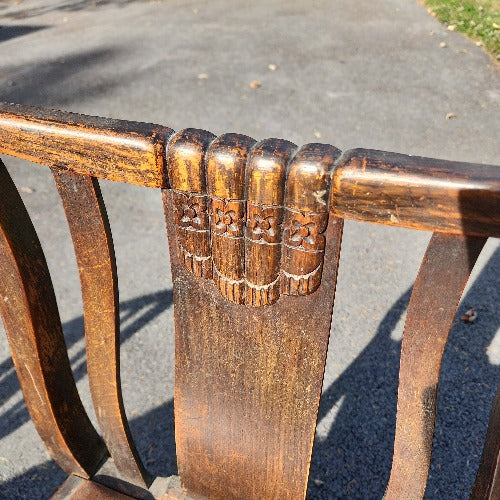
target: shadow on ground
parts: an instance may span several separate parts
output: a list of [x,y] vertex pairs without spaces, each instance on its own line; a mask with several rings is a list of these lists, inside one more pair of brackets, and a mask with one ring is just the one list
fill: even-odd
[[[0,77],[0,101],[53,107],[58,106],[63,107],[72,103],[77,99],[87,99],[97,96],[101,97],[118,85],[123,83],[123,77],[116,75],[114,77],[103,75],[99,68],[106,67],[107,63],[119,53],[118,49],[107,48],[101,48],[84,52],[41,61],[35,64],[3,67]],[[89,74],[95,75],[89,80]],[[4,28],[0,32],[0,42],[2,32]]]
[[[319,421],[335,406],[340,406],[327,438],[316,439],[312,460],[308,496],[315,499],[359,498],[368,499],[382,499],[388,481],[391,465],[396,409],[397,382],[399,366],[400,341],[392,340],[391,334],[408,304],[411,290],[407,290],[393,305],[380,324],[374,338],[349,367],[324,391],[319,412]],[[476,323],[466,324],[456,319],[449,337],[442,365],[433,456],[426,497],[434,499],[450,498],[450,492],[454,492],[452,498],[468,498],[479,462],[489,414],[500,375],[500,366],[490,363],[486,352],[500,325],[498,310],[500,299],[497,280],[500,273],[500,249],[496,250],[464,298],[457,317],[473,305],[479,313]]]
[[[13,20],[25,19],[38,16],[52,12],[73,12],[88,9],[94,9],[108,5],[112,5],[125,6],[132,3],[142,2],[146,2],[151,0],[54,0],[50,1],[38,2],[39,5],[29,4],[25,7],[21,4],[9,9],[9,6],[0,6],[0,17]],[[7,11],[2,14],[2,10]]]
[[[336,405],[340,407],[327,437],[316,440],[312,460],[308,497],[315,499],[358,498],[382,499],[390,471],[395,418],[400,342],[391,338],[391,334],[408,304],[411,290],[407,290],[392,306],[380,324],[374,338],[351,365],[324,391],[319,413],[319,421]],[[435,446],[426,498],[433,499],[450,498],[450,491],[454,492],[453,498],[467,498],[479,461],[491,404],[500,372],[500,367],[489,362],[487,350],[500,324],[495,308],[500,302],[500,297],[495,282],[500,271],[500,248],[490,259],[465,297],[460,311],[473,305],[480,315],[473,325],[455,321],[445,352],[439,396]],[[131,428],[139,446],[139,451],[150,471],[155,475],[167,476],[176,473],[173,425],[173,402],[168,402],[131,421]],[[51,460],[0,485],[0,498],[47,498],[66,477]],[[122,342],[127,340],[172,303],[171,290],[156,293],[121,303],[122,322],[135,318],[123,329]],[[1,388],[1,400],[20,390],[11,364],[5,362],[0,366]],[[23,403],[8,418],[2,417],[2,436],[10,433],[29,418]],[[83,335],[83,319],[79,318],[65,325],[69,346]],[[82,349],[71,360],[78,379],[85,374],[84,354]]]
[[0,26],[0,43],[14,38],[32,33],[46,28],[46,26],[25,26],[18,25],[14,26]]
[[[171,475],[176,473],[174,436],[173,431],[173,404],[171,401],[146,414],[130,421],[132,433],[138,445],[139,451],[149,470],[156,475]],[[66,476],[53,461],[48,461],[27,471],[13,479],[0,484],[0,498],[23,498],[27,499],[48,498],[62,482]],[[120,303],[120,322],[125,325],[121,331],[120,340],[122,344],[152,321],[172,304],[172,290],[164,290]],[[14,431],[27,422],[30,418],[23,400],[4,413],[0,405],[0,440]],[[0,401],[2,405],[21,390],[19,385],[12,362],[9,358],[0,365]],[[68,349],[84,336],[83,316],[63,324]],[[74,376],[77,381],[86,375],[85,351],[83,347],[70,358]],[[162,436],[161,442],[157,442],[157,436]]]

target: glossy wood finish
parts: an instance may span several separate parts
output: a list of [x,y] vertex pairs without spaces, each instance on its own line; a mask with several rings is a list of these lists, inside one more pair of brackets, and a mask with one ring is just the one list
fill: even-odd
[[385,498],[391,500],[423,498],[432,452],[439,374],[444,349],[457,307],[472,269],[487,239],[466,236],[435,233],[432,237],[422,262],[412,293],[404,330],[401,351],[395,440],[391,474]]
[[70,367],[51,280],[42,249],[26,209],[4,165],[0,162],[0,311],[8,338],[14,363],[26,404],[37,430],[55,461],[68,473],[87,477],[95,471],[107,455],[106,448],[92,426],[80,401]]
[[[123,410],[119,374],[117,283],[111,233],[95,176],[163,189],[174,287],[176,341],[175,372],[176,443],[181,486],[171,483],[165,498],[304,498],[330,327],[343,218],[434,231],[415,284],[403,336],[395,446],[387,498],[423,498],[430,463],[440,363],[447,337],[465,283],[487,236],[500,236],[500,167],[435,160],[369,150],[340,151],[330,145],[308,144],[299,149],[287,141],[272,138],[259,142],[239,134],[216,136],[203,130],[187,129],[176,134],[164,127],[2,104],[0,108],[0,151],[51,166],[66,209],[80,270],[85,312],[89,376],[98,418],[121,476],[142,488],[121,484],[109,459],[92,480],[141,498],[151,498],[150,481],[137,456]],[[66,471],[84,476],[94,473],[107,451],[85,416],[71,376],[54,297],[40,244],[18,195],[3,167],[0,172],[0,299],[0,306],[26,400],[43,440]],[[499,406],[497,394],[483,456],[472,498],[498,498],[499,494],[498,438]],[[82,497],[114,493],[76,480]]]
[[321,282],[325,244],[324,234],[328,221],[328,197],[330,188],[331,172],[335,160],[340,155],[340,151],[332,146],[321,144],[309,144],[302,147],[292,160],[286,184],[286,195],[284,213],[281,272],[282,278],[281,283],[282,293],[289,295],[305,295],[316,290]]
[[168,173],[171,187],[174,191],[175,222],[179,247],[179,256],[185,267],[191,271],[197,276],[208,278],[212,278],[212,258],[209,215],[209,199],[207,195],[205,155],[210,144],[216,137],[212,134],[203,130],[187,129],[176,134],[169,143],[167,160],[170,167]]
[[164,168],[165,143],[173,131],[168,128],[156,125],[103,118],[13,104],[0,103],[0,152],[12,155],[49,166],[67,168],[81,174],[151,187],[164,187],[166,183]]
[[72,236],[80,277],[84,310],[87,363],[90,387],[97,418],[106,443],[116,466],[123,479],[146,488],[151,480],[144,468],[134,445],[128,425],[122,399],[120,371],[120,346],[118,281],[112,237],[105,207],[97,179],[87,176],[78,175],[72,172],[53,169],[54,178],[61,197]]
[[473,489],[471,495],[471,500],[495,500],[500,498],[500,384],[496,394],[491,413],[483,452],[481,462]]
[[339,217],[399,226],[430,231],[500,237],[500,179],[497,166],[453,162],[372,150],[357,149],[345,152],[335,170],[331,200],[331,212]]
[[207,156],[207,183],[208,193],[211,197],[211,234],[213,269],[213,278],[221,294],[229,300],[238,304],[244,304],[246,295],[245,282],[245,251],[244,232],[246,217],[245,184],[245,175],[247,156],[251,148],[255,144],[255,140],[247,136],[235,134],[226,134],[219,137],[211,144]]
[[277,301],[280,295],[281,285],[280,279],[281,257],[281,244],[284,194],[287,166],[296,147],[293,143],[287,141],[275,139],[267,139],[255,145],[248,158],[246,174],[246,191],[247,209],[245,235],[245,285],[246,293],[245,304],[251,306],[270,305]]
[[165,190],[163,194],[170,246],[174,293],[176,336],[175,373],[175,428],[179,475],[183,486],[191,494],[224,499],[304,498],[328,341],[343,221],[332,218],[326,233],[326,256],[322,283],[315,293],[302,297],[283,296],[274,305],[262,307],[249,307],[228,301],[211,282],[195,276],[186,270],[178,258],[175,227],[170,216],[173,209],[172,192]]

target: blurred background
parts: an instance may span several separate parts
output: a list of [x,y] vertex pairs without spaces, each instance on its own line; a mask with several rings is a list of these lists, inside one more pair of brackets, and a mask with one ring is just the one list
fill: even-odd
[[[258,138],[283,137],[299,144],[324,141],[343,149],[363,147],[462,161],[499,164],[499,65],[478,44],[440,22],[415,0],[248,1],[114,0],[0,0],[0,100],[63,109],[88,114],[163,124],[178,130],[188,127],[205,128],[217,134],[232,131]],[[410,292],[430,234],[347,221],[318,428],[313,453],[308,496],[315,499],[382,498],[391,465],[401,333]],[[143,459],[153,475],[176,474],[173,428],[173,341],[171,277],[160,195],[159,191],[101,181],[114,236],[120,283],[122,334],[122,374],[126,410]],[[500,377],[499,290],[500,251],[497,240],[489,240],[462,300],[444,357],[433,460],[426,498],[467,498],[477,470],[492,400]],[[69,232],[49,169],[4,157],[36,226],[51,270],[74,372],[87,410],[92,413],[85,367],[82,310],[77,270]],[[45,449],[28,418],[3,331],[0,340],[0,498],[48,498],[65,478]],[[461,315],[472,306],[479,314],[474,324],[460,321]]]

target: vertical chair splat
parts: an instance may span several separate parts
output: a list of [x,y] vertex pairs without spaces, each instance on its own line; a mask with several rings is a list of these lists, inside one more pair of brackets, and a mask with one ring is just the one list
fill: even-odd
[[[325,256],[321,283],[307,295],[299,296],[282,295],[271,305],[246,304],[247,294],[230,293],[214,277],[214,281],[201,278],[186,268],[179,256],[176,224],[170,215],[174,211],[175,192],[165,189],[163,193],[174,285],[175,343],[175,426],[178,469],[182,486],[189,496],[227,499],[304,498],[305,494],[328,343],[343,221],[332,216],[323,232]],[[253,139],[230,135],[217,139],[209,148],[207,165],[208,191],[212,198],[212,253],[215,265],[220,265],[228,277],[246,286],[243,238],[245,214],[244,183],[245,161],[250,162],[247,171],[247,196],[257,196],[248,177],[253,175],[254,150],[245,158]],[[272,187],[277,199],[252,201],[282,209],[286,182],[283,170],[292,147],[291,143],[280,143],[276,151],[267,151],[271,143],[264,141],[269,162],[279,167],[280,174]],[[308,184],[305,170],[297,172],[297,186]],[[334,158],[325,153],[326,172],[330,171]],[[227,239],[219,249],[213,237]],[[330,174],[323,185],[328,192]],[[253,220],[249,210],[247,219]]]
[[107,445],[115,464],[123,479],[139,486],[149,486],[150,478],[142,464],[132,439],[124,409],[121,388],[120,371],[119,306],[116,264],[110,226],[97,179],[53,168],[53,173],[56,185],[60,194],[69,225],[80,275],[84,311],[87,363],[90,387],[97,418]]
[[4,165],[0,162],[0,310],[9,342],[15,367],[29,412],[37,430],[54,459],[68,474],[74,474],[86,478],[93,474],[107,455],[106,448],[90,422],[80,400],[70,366],[51,280],[43,252],[34,228],[22,201]]
[[425,254],[413,289],[404,330],[401,352],[395,442],[391,474],[385,498],[393,500],[423,498],[425,490],[431,457],[434,430],[439,374],[443,354],[448,335],[463,291],[473,267],[485,243],[487,238],[434,233]]

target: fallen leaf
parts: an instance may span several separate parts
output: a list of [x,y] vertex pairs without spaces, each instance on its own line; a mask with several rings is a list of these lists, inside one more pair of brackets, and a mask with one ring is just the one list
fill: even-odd
[[450,112],[448,113],[447,113],[445,118],[447,119],[445,120],[449,120],[457,118],[457,115],[455,113],[451,112]]
[[456,25],[448,25],[447,29],[450,31],[455,31],[456,27]]
[[321,132],[317,131],[315,131],[314,134],[315,137],[319,139],[323,136],[322,135]]
[[249,87],[253,89],[257,89],[261,87],[262,86],[261,82],[257,80],[253,80],[253,81],[249,83]]
[[468,323],[472,323],[476,320],[478,315],[474,308],[475,307],[472,307],[469,309],[462,315],[461,320],[464,322]]
[[446,42],[442,41],[444,42],[440,42],[439,47],[442,48],[446,48],[447,46]]
[[201,73],[197,75],[197,78],[201,80],[204,79],[208,79],[209,77],[210,76],[206,73]]
[[24,193],[29,194],[33,193],[34,191],[33,189],[27,186],[21,186],[19,189],[20,191]]
[[277,68],[276,64],[270,64],[269,63],[268,68],[270,71],[275,71]]

